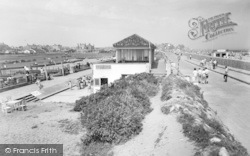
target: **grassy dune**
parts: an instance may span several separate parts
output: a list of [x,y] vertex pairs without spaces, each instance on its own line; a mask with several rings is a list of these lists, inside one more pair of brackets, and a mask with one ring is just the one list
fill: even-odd
[[199,156],[202,155],[219,155],[219,153],[227,153],[231,156],[247,156],[248,154],[246,148],[243,147],[240,142],[238,142],[223,123],[219,119],[214,111],[210,108],[208,104],[204,99],[199,87],[192,84],[185,80],[180,77],[174,76],[170,76],[163,81],[163,90],[161,99],[167,103],[162,107],[162,112],[166,114],[173,113],[178,113],[178,120],[182,125],[184,135],[196,143],[198,150],[195,155]]

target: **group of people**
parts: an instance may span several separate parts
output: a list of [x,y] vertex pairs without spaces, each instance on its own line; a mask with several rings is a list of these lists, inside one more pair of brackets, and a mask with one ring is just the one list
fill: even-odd
[[85,85],[86,86],[91,86],[89,85],[91,80],[88,76],[83,76],[83,77],[78,79],[77,82],[77,86],[79,89],[83,89]]
[[[77,78],[76,85],[78,88],[78,89],[82,89],[86,86],[88,86],[88,89],[91,89],[91,80],[92,82],[91,77],[87,76],[84,76],[82,77],[78,79]],[[73,84],[72,80],[69,80],[68,83],[69,88],[72,90]]]
[[200,66],[204,67],[205,65],[206,67],[206,59],[202,59],[200,63]]
[[213,68],[213,69],[217,68],[215,67],[219,65],[218,64],[217,60],[213,59],[215,60],[211,59],[210,61],[205,60],[207,59],[202,59],[200,62],[200,66],[209,68],[209,69]]
[[197,83],[208,84],[209,71],[206,67],[202,69],[200,67],[197,71],[195,67],[193,73],[194,79],[194,81],[198,82],[197,81],[199,82]]
[[[204,84],[208,84],[209,71],[206,67],[202,69],[200,67],[197,71],[195,67],[194,69],[193,74],[193,81]],[[229,69],[226,65],[225,67],[225,71],[223,76],[224,80],[224,82],[227,82],[228,75]]]

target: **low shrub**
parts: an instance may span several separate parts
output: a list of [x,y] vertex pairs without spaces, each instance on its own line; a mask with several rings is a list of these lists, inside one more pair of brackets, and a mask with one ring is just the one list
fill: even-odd
[[161,99],[162,101],[166,101],[170,99],[171,99],[171,95],[174,85],[172,79],[171,81],[171,77],[170,75],[167,79],[163,80],[163,84],[162,91]]
[[161,100],[164,101],[169,100],[171,97],[171,95],[173,88],[181,90],[185,94],[193,99],[203,99],[202,94],[200,92],[200,88],[198,86],[194,85],[191,83],[187,81],[177,77],[178,76],[170,75],[169,77],[163,80],[163,86]]
[[162,108],[161,106],[161,110],[164,114],[168,115],[170,112],[170,106],[163,106]]
[[194,125],[194,122],[195,120],[193,116],[189,114],[185,113],[181,112],[183,113],[179,116],[178,120],[182,125],[184,135],[188,137],[190,139],[196,142],[199,147],[206,148],[204,147],[208,146],[210,137],[209,136],[209,132],[208,132],[204,129],[202,125]]
[[110,151],[112,147],[112,145],[107,143],[93,143],[95,142],[92,143],[88,145],[84,145],[83,143],[82,148],[80,151],[81,153],[81,156],[113,156],[113,155]]
[[223,139],[220,143],[217,143],[217,146],[224,147],[227,149],[230,154],[230,156],[249,156],[247,152],[246,148],[243,147],[240,142],[233,140],[235,141],[230,140],[226,138],[227,139]]
[[142,129],[142,120],[144,119],[145,115],[152,111],[150,107],[150,102],[149,97],[157,94],[158,88],[157,83],[158,85],[157,79],[152,76],[154,75],[148,74],[143,73],[141,74],[132,75],[127,78],[116,81],[110,87],[106,85],[101,88],[99,92],[90,95],[82,98],[76,102],[74,109],[76,111],[82,111],[81,121],[83,126],[87,128],[87,134],[85,139],[83,143],[86,145],[92,144],[93,142],[98,143],[113,143],[117,144],[123,142],[140,133]]

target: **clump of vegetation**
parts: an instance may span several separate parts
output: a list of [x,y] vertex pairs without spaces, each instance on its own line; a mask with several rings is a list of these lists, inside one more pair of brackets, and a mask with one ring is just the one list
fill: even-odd
[[162,108],[161,106],[161,110],[165,115],[166,113],[166,115],[170,113],[170,106],[163,106]]
[[[208,104],[203,98],[203,93],[200,92],[200,88],[187,81],[182,79],[175,76],[169,76],[163,83],[162,100],[167,101],[172,95],[174,90],[178,90],[176,94],[183,94],[185,97],[181,99],[177,96],[174,102],[177,104],[183,106],[179,110],[178,120],[182,125],[184,135],[188,137],[190,140],[194,141],[201,150],[194,155],[203,155],[204,150],[210,154],[208,155],[217,155],[222,147],[225,147],[230,155],[239,155],[244,156],[248,155],[247,150],[237,141],[234,138],[225,128],[219,121],[212,117],[208,118],[206,112],[210,110],[208,108]],[[166,105],[162,107],[162,112],[166,114],[170,113],[170,106]],[[210,141],[214,138],[218,141]],[[197,102],[197,106],[193,105]]]
[[124,142],[128,140],[134,136],[140,133],[142,129],[142,120],[144,119],[145,115],[152,111],[152,108],[150,108],[150,103],[149,96],[155,96],[158,90],[158,84],[157,80],[153,75],[145,73],[140,74],[132,75],[126,78],[116,81],[110,86],[103,86],[99,92],[83,98],[77,101],[74,110],[77,111],[82,111],[81,121],[83,126],[87,128],[87,134],[83,141],[84,145],[88,146],[94,143],[109,144],[118,144]]
[[172,82],[172,77],[170,74],[170,76],[163,80],[162,83],[163,87],[162,88],[162,92],[161,99],[162,101],[166,101],[172,98],[172,97],[171,95],[173,90],[174,84],[173,80]]
[[208,132],[204,129],[202,125],[196,125],[194,124],[195,118],[190,114],[184,113],[182,110],[182,114],[179,116],[178,120],[181,124],[182,122],[183,131],[184,135],[188,137],[190,139],[196,142],[199,147],[206,148],[204,147],[208,146],[209,140],[209,132]]

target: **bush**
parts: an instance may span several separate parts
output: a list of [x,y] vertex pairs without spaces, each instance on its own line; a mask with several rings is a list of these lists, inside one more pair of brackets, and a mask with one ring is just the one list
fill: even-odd
[[209,132],[208,132],[204,129],[202,125],[194,125],[194,122],[195,120],[193,116],[189,114],[185,113],[182,112],[181,116],[179,116],[178,121],[183,124],[182,125],[184,135],[186,136],[197,143],[197,145],[203,148],[207,147],[208,146],[210,137],[209,136]]
[[171,95],[173,88],[182,90],[187,96],[192,97],[192,99],[195,99],[197,97],[199,99],[203,99],[202,94],[200,92],[200,88],[198,86],[194,85],[191,83],[185,80],[179,78],[173,75],[170,75],[169,77],[163,80],[163,86],[161,99],[162,101],[166,101],[173,97],[171,97]]
[[163,106],[162,108],[161,106],[161,110],[164,114],[168,115],[170,112],[170,108],[172,107],[168,106]]
[[167,79],[163,80],[163,85],[161,99],[162,101],[166,101],[170,99],[171,99],[171,95],[173,88],[174,84],[172,80],[172,76],[169,76]]
[[93,142],[99,142],[118,143],[122,141],[128,140],[130,138],[134,135],[138,134],[142,130],[142,126],[141,122],[144,117],[146,113],[150,112],[150,104],[149,99],[139,92],[132,89],[131,90],[127,89],[122,92],[123,93],[117,94],[117,93],[102,100],[98,96],[99,99],[95,101],[91,104],[91,103],[85,105],[85,108],[83,108],[82,124],[86,127],[89,133],[88,133],[84,143],[87,144]]
[[149,88],[158,90],[157,83],[156,79],[152,75],[143,73],[131,76],[127,78],[116,81],[111,87],[103,86],[99,92],[92,94],[77,101],[74,110],[77,111],[82,111],[81,121],[83,126],[85,126],[87,130],[87,135],[84,140],[84,144],[87,145],[93,143],[113,143],[117,144],[123,142],[140,133],[142,129],[142,120],[144,119],[145,115],[152,111],[150,107],[150,103],[149,96],[155,95],[158,91],[145,91],[145,88]]

